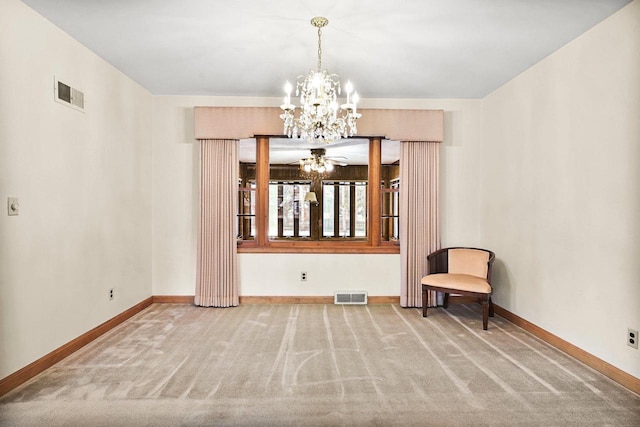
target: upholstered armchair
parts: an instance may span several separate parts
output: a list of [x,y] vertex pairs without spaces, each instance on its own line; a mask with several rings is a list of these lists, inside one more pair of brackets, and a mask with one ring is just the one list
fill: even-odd
[[443,308],[448,308],[448,299],[450,293],[477,298],[482,303],[483,323],[483,329],[487,331],[488,323],[488,317],[493,317],[494,313],[491,297],[492,293],[491,281],[491,269],[495,256],[494,252],[485,249],[457,247],[439,249],[428,256],[429,274],[421,279],[423,298],[423,317],[427,317],[427,292],[430,290],[444,292]]

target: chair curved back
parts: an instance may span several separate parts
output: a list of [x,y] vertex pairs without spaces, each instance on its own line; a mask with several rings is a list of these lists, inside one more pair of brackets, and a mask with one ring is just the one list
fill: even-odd
[[448,252],[448,273],[453,274],[465,274],[474,276],[485,279],[487,278],[488,268],[488,262],[491,255],[487,252],[482,250],[474,249],[459,248],[457,249],[450,249]]
[[443,248],[431,254],[427,257],[429,264],[429,273],[440,273],[465,274],[483,278],[490,282],[491,272],[491,266],[496,255],[491,251],[485,249],[466,247],[451,247],[449,248]]

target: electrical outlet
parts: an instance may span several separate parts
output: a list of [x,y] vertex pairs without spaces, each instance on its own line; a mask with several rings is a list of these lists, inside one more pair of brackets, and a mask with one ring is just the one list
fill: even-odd
[[627,334],[627,345],[628,345],[636,349],[638,349],[638,331],[629,328]]
[[110,289],[109,290],[109,300],[113,300],[114,298],[114,289],[112,288]]
[[307,273],[305,272],[301,272],[300,276],[300,280],[304,282],[305,281],[307,281]]

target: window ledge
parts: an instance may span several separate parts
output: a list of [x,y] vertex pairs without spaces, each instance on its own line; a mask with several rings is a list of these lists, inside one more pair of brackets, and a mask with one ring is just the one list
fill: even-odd
[[237,249],[237,253],[309,253],[332,254],[400,254],[400,244],[384,244],[380,246],[370,246],[366,244],[353,244],[344,243],[338,244],[331,242],[321,242],[270,242],[267,246],[246,245],[248,246],[239,245]]

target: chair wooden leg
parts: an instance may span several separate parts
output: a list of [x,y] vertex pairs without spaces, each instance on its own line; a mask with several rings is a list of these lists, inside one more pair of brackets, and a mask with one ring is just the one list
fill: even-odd
[[489,297],[489,317],[494,317],[494,309],[491,297]]
[[445,308],[449,307],[448,306],[449,293],[444,293],[443,302],[443,307]]
[[425,286],[422,289],[422,301],[423,313],[423,317],[427,317],[427,308],[428,304],[427,297],[428,291]]
[[487,299],[483,299],[482,303],[483,323],[483,330],[487,330],[488,329],[488,325],[489,305]]

